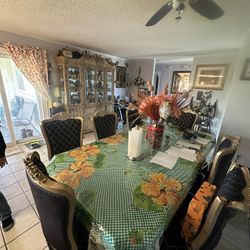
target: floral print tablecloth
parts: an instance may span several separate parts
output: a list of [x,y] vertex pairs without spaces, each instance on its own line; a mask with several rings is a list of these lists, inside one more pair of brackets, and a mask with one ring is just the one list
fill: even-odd
[[[119,134],[70,151],[56,155],[48,166],[48,171],[50,175],[58,181],[66,184],[72,187],[76,194],[78,210],[82,208],[81,218],[87,224],[86,226],[95,230],[99,237],[105,249],[154,249],[163,231],[167,227],[180,204],[191,186],[198,171],[198,167],[196,163],[179,158],[174,168],[171,170],[149,162],[152,156],[152,152],[148,151],[145,143],[145,158],[141,161],[132,162],[127,159],[127,135]],[[209,143],[204,150],[207,151],[212,144]]]

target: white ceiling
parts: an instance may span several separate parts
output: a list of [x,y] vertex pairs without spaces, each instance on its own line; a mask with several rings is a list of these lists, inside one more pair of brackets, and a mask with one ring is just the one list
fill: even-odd
[[149,18],[162,6],[169,0],[0,0],[0,30],[11,32],[45,40],[82,47],[99,51],[105,53],[128,58],[134,58],[155,57],[172,55],[193,55],[216,51],[223,51],[233,49],[240,48],[244,39],[244,35],[250,26],[250,0],[213,0],[222,7],[225,13],[223,17],[213,21],[208,20],[198,14],[187,6],[182,19],[178,24],[174,19],[176,14],[174,10],[156,25],[151,27],[144,27]]

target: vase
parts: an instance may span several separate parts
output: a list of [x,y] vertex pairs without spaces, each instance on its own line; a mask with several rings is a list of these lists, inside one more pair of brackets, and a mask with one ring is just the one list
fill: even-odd
[[149,142],[149,145],[154,149],[160,149],[163,137],[164,131],[164,125],[160,124],[162,125],[150,125],[148,128],[148,132],[146,138]]

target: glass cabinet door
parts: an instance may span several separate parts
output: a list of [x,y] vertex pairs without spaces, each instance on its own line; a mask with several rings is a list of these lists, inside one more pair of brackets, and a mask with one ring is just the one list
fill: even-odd
[[58,84],[59,91],[59,95],[61,96],[57,97],[61,99],[59,100],[61,103],[65,103],[65,96],[64,81],[64,76],[63,65],[59,65],[58,67],[59,77],[59,86]]
[[96,102],[99,103],[103,103],[105,100],[105,95],[104,78],[104,71],[102,70],[97,70],[97,74],[96,89]]
[[80,104],[81,102],[81,83],[80,72],[80,68],[77,66],[68,65],[68,77],[69,95],[69,103],[72,104]]
[[96,71],[93,69],[85,69],[85,78],[84,76],[85,82],[85,97],[86,105],[94,104],[95,102],[95,86],[96,78],[95,80],[96,75]]
[[107,76],[106,74],[107,80],[107,101],[109,102],[113,100],[113,72],[111,71],[107,71]]

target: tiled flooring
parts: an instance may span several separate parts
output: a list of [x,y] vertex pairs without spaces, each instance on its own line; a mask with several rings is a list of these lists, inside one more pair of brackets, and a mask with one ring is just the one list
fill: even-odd
[[[7,150],[7,153],[17,153],[7,157],[9,165],[1,169],[0,170],[0,189],[4,194],[11,208],[15,222],[15,226],[11,230],[5,233],[0,229],[0,250],[39,250],[48,249],[45,239],[42,232],[41,226],[30,188],[25,175],[23,159],[28,152],[30,152],[25,145],[18,145],[20,146]],[[250,243],[248,236],[247,219],[246,214],[239,212],[237,216],[230,220],[224,231],[220,242],[216,249],[217,250],[248,250]],[[45,165],[49,162],[47,156],[47,151],[45,146],[37,149]],[[84,144],[90,143],[95,140],[94,133],[85,135]]]

